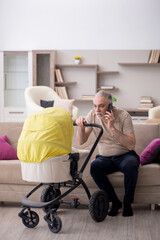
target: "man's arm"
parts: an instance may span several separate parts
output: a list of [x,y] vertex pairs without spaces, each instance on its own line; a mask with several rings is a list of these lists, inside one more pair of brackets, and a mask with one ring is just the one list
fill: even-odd
[[130,132],[132,133],[124,134],[119,131],[114,127],[110,129],[113,134],[115,137],[119,142],[120,143],[124,146],[130,150],[134,150],[135,146],[135,137],[134,133]]
[[88,139],[89,136],[92,130],[92,129],[87,128],[89,127],[84,127],[84,123],[87,121],[83,118],[79,118],[76,120],[76,124],[78,125],[77,135],[77,139],[80,145],[84,144]]
[[120,131],[115,128],[114,123],[115,118],[114,117],[113,111],[110,112],[112,113],[106,112],[105,119],[104,121],[108,123],[108,127],[114,136],[119,142],[121,144],[130,150],[134,150],[135,146],[135,136],[133,132],[126,134],[121,133]]

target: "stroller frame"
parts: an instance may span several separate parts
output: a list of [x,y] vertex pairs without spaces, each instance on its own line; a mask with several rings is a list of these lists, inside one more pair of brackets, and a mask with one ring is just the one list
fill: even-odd
[[[31,210],[30,208],[42,208],[47,214],[43,217],[48,224],[49,229],[54,233],[56,233],[60,231],[62,227],[62,223],[60,218],[56,213],[60,203],[69,203],[62,200],[60,200],[67,195],[80,185],[82,185],[88,197],[89,201],[89,209],[91,217],[97,222],[103,221],[108,213],[109,203],[107,194],[104,191],[100,190],[97,191],[91,196],[90,192],[86,184],[82,178],[82,174],[90,159],[103,133],[103,129],[99,124],[94,124],[84,123],[84,127],[96,127],[100,129],[98,136],[93,145],[80,170],[75,172],[76,173],[72,176],[73,180],[68,181],[59,183],[40,183],[29,192],[22,200],[22,209],[18,215],[21,218],[24,225],[29,228],[33,228],[38,225],[39,221],[39,217],[37,213]],[[43,185],[48,185],[56,190],[55,191],[54,196],[49,198],[49,201],[38,202],[27,199]],[[79,203],[77,198],[73,198],[72,202],[70,202],[72,207],[78,207]],[[59,188],[64,187],[70,188],[61,195]],[[74,122],[74,126],[78,126],[75,124]],[[56,192],[58,190],[58,195]]]

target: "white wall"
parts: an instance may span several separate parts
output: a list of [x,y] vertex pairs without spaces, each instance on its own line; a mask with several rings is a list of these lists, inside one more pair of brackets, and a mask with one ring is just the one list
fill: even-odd
[[160,0],[0,0],[0,50],[21,50],[44,49],[128,49],[160,49],[160,27],[158,26],[160,21]]

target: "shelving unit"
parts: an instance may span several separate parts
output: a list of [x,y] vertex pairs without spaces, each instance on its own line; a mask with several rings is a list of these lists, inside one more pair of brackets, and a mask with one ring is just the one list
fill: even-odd
[[[108,75],[112,74],[110,75],[114,74],[118,74],[120,72],[118,71],[97,71],[97,91],[102,90],[108,90],[106,91],[116,90],[117,88],[115,86],[111,85],[106,85],[106,83],[102,85],[100,83],[101,79],[100,81],[100,76]],[[104,87],[101,87],[102,86]]]
[[31,70],[30,66],[31,60],[31,52],[29,51],[2,51],[4,52],[0,52],[0,121],[24,121],[25,117],[26,117],[24,96],[24,92],[26,88],[26,87],[30,85],[31,75]]
[[[55,86],[63,86],[67,87],[69,98],[74,98],[76,102],[88,102],[92,100],[88,99],[82,99],[82,95],[84,94],[87,95],[95,94],[97,90],[96,85],[97,87],[97,73],[98,65],[92,64],[55,64],[55,69],[60,69],[64,80],[65,81],[61,83],[55,82]],[[87,70],[87,74],[89,74],[89,78],[88,79],[84,79],[86,78],[85,74]],[[91,82],[91,84],[88,83]],[[75,86],[70,86],[73,85]]]
[[76,82],[65,82],[59,83],[61,82],[55,82],[55,86],[68,86],[74,84],[76,84]]
[[24,93],[25,89],[29,86],[29,52],[27,51],[23,51],[19,52],[15,51],[5,51],[7,52],[3,52],[3,84],[2,86],[3,92],[1,92],[3,98],[2,103],[3,101],[2,109],[3,107],[3,121],[23,121],[25,117],[25,108]]
[[38,85],[38,86],[42,85],[47,86],[54,88],[54,81],[55,83],[54,74],[55,55],[55,51],[51,50],[34,50],[33,53],[33,84],[34,86]]
[[[24,99],[24,89],[29,86],[44,85],[52,88],[57,87],[62,87],[66,88],[70,99],[75,99],[75,104],[80,110],[82,115],[85,115],[92,106],[92,100],[90,95],[94,96],[96,92],[103,89],[112,93],[117,99],[116,106],[134,107],[128,110],[132,115],[133,118],[141,119],[147,117],[148,113],[146,109],[138,109],[139,99],[141,95],[146,94],[152,95],[155,106],[159,105],[159,90],[160,63],[148,63],[149,50],[137,50],[133,51],[129,50],[116,50],[110,51],[106,50],[102,51],[95,50],[89,51],[88,50],[78,51],[82,58],[81,64],[74,64],[74,57],[77,53],[75,50],[36,50],[26,51],[0,51],[0,58],[0,121],[7,121],[11,119],[20,119],[23,114],[25,110]],[[27,58],[26,63],[26,70],[17,69],[19,73],[14,70],[7,70],[4,55],[11,53],[14,55],[26,55]],[[55,81],[55,68],[60,69],[64,79],[63,83]],[[127,95],[129,97],[126,102]]]
[[126,66],[155,66],[159,67],[160,65],[160,63],[137,63],[139,62],[135,63],[124,63],[120,62],[122,63],[118,63],[119,65]]
[[128,111],[132,118],[132,121],[135,123],[140,123],[145,122],[148,118],[148,111],[147,109],[143,109],[129,108],[125,108],[126,111]]
[[69,68],[67,67],[76,68],[97,68],[98,66],[99,65],[89,64],[55,64],[55,68],[61,68],[59,69],[64,68]]
[[4,107],[24,107],[25,105],[23,99],[24,91],[25,89],[28,85],[28,53],[26,52],[16,53],[18,52],[5,52],[4,55]]
[[119,71],[97,71],[97,74],[114,74],[119,73]]
[[[139,123],[144,122],[146,122],[144,121],[148,119],[148,112],[149,110],[144,108],[144,109],[143,108],[139,109],[126,109],[130,114],[132,117],[132,119],[134,123]],[[146,62],[148,63],[142,62],[122,62],[118,63],[119,65],[129,67],[160,67],[160,63],[150,63]]]
[[[83,88],[84,93],[85,91],[84,95],[93,95],[98,91],[103,89],[104,90],[111,91],[109,90],[114,90],[118,89],[114,86],[108,86],[105,84],[102,89],[100,86],[100,76],[110,75],[117,74],[120,72],[118,71],[102,71],[98,70],[99,65],[89,64],[55,64],[55,69],[60,69],[62,73],[64,80],[64,82],[63,83],[59,83],[55,82],[55,86],[64,86],[69,87],[69,85],[76,84],[76,82],[79,86],[81,83],[82,82],[73,81],[67,82],[69,81],[65,80],[66,78],[65,74],[63,74],[66,69],[72,69],[72,71],[76,71],[74,70],[77,69],[77,75],[82,73],[82,69],[84,69],[86,72],[86,69],[92,69],[93,73],[93,80],[92,85],[94,84],[95,86],[94,91],[91,92],[91,85],[89,85],[88,94],[86,91],[85,93],[86,87]],[[85,101],[92,101],[92,99],[82,99],[82,94],[83,96],[82,92],[78,99],[76,96],[71,96],[71,98],[75,98],[75,101],[81,102]],[[83,81],[82,79],[81,81]]]
[[113,90],[117,90],[117,88],[116,88],[112,85],[107,85],[103,86],[99,88],[97,88],[97,91],[104,90],[109,91]]
[[133,113],[146,113],[144,112],[148,113],[148,109],[145,109],[141,108],[143,109],[135,108],[125,108],[126,111]]
[[75,99],[75,102],[92,102],[92,99]]

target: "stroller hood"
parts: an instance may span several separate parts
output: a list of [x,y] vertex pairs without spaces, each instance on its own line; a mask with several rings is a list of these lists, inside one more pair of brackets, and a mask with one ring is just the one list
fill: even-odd
[[72,141],[74,128],[73,127],[73,122],[71,117],[69,113],[63,109],[55,107],[50,107],[43,110],[37,113],[26,118],[19,140],[18,139],[17,154],[20,161],[27,162],[40,163],[52,157],[60,156],[71,153],[72,148]]

